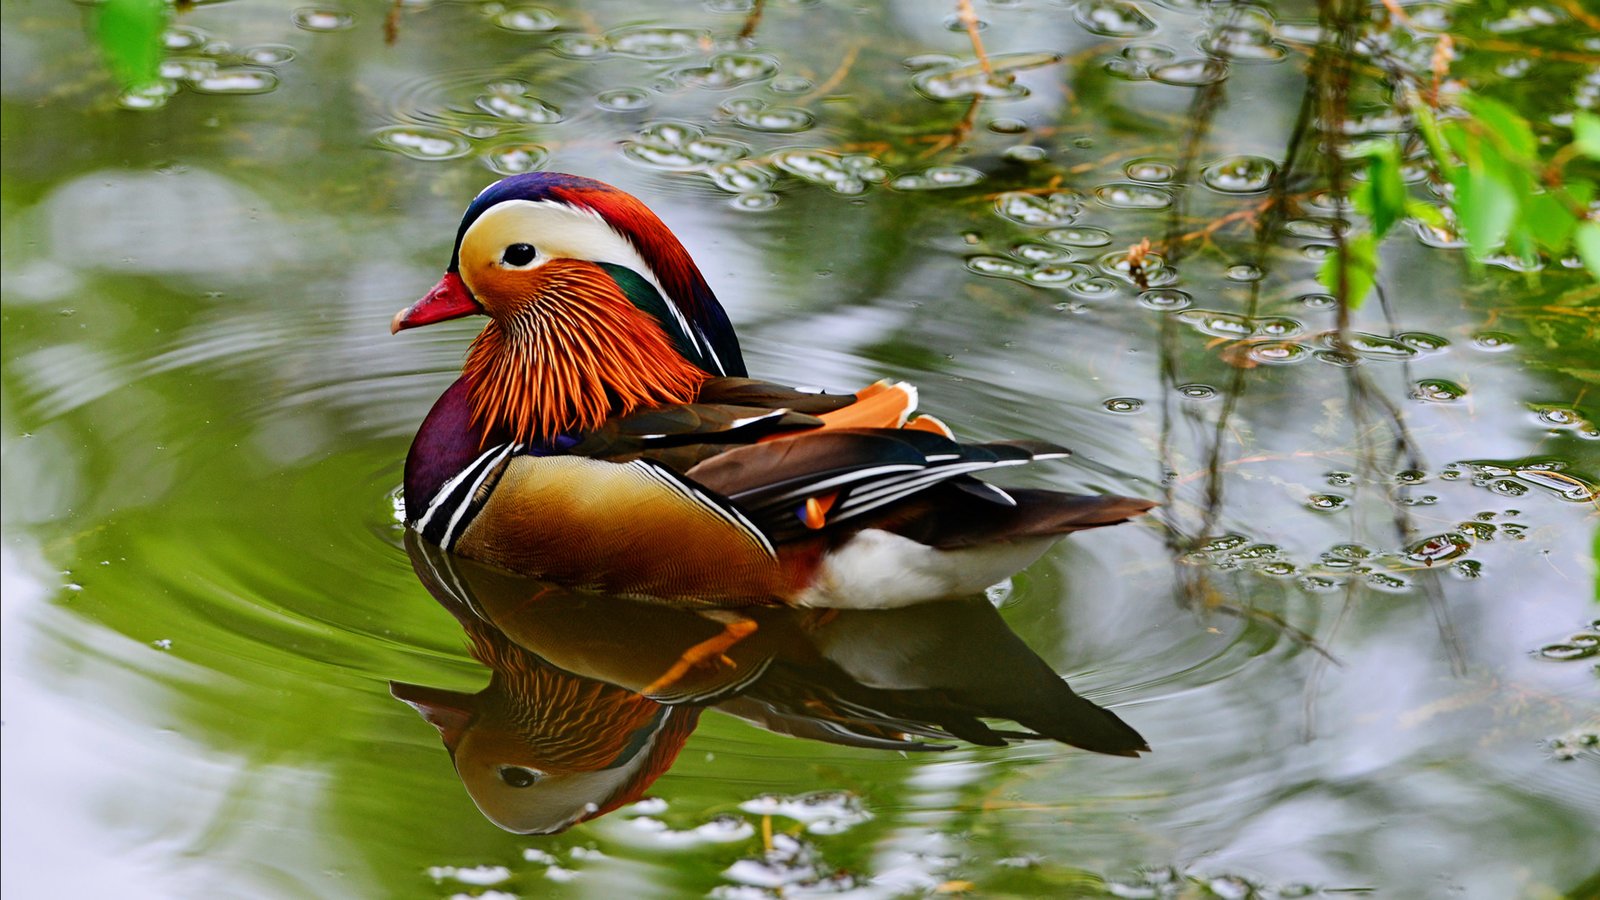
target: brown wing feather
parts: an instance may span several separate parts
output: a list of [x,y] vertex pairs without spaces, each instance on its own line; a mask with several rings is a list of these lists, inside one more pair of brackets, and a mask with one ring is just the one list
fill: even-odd
[[1079,495],[1039,489],[1014,489],[1007,491],[1017,504],[1010,508],[971,494],[957,484],[946,484],[904,502],[874,524],[879,527],[943,550],[1032,537],[1056,535],[1117,524],[1144,514],[1156,505],[1151,501],[1114,495]]

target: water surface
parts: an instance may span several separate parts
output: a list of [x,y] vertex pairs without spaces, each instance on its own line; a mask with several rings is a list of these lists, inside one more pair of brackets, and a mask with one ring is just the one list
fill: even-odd
[[[885,897],[968,890],[980,896],[1277,896],[1358,890],[1396,896],[1538,897],[1594,890],[1600,835],[1595,560],[1597,288],[1559,259],[1532,279],[1501,264],[1476,268],[1425,228],[1385,243],[1385,296],[1355,312],[1349,353],[1330,337],[1337,313],[1314,277],[1340,210],[1307,179],[1296,212],[1253,228],[1296,129],[1316,11],[1306,4],[992,2],[978,7],[1001,80],[984,78],[951,4],[743,3],[399,4],[397,43],[384,44],[386,6],[203,2],[175,18],[160,90],[119,98],[83,36],[84,7],[17,0],[3,25],[4,457],[4,889],[20,896],[750,896],[841,891]],[[1072,446],[1073,460],[1031,467],[1016,483],[1157,498],[1159,516],[1068,540],[987,598],[1009,628],[1074,689],[1137,727],[1155,751],[1137,760],[1100,756],[1044,741],[911,754],[786,737],[709,708],[646,799],[553,837],[508,834],[473,806],[434,730],[389,694],[391,680],[471,693],[489,682],[454,617],[417,582],[395,514],[400,462],[421,415],[454,376],[476,322],[389,337],[388,318],[437,280],[466,202],[497,175],[536,167],[601,177],[645,198],[687,244],[738,325],[752,372],[779,382],[852,389],[885,376],[918,382],[925,407],[972,440],[1035,436]],[[1410,6],[1420,27],[1452,21],[1478,38],[1458,70],[1541,121],[1594,102],[1598,48],[1556,3],[1523,5],[1504,19],[1438,4]],[[1138,285],[1124,251],[1146,237],[1156,246]],[[1346,131],[1385,133],[1376,101]]]

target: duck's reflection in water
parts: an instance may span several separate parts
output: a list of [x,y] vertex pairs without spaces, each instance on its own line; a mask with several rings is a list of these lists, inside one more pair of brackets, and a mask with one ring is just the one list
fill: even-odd
[[[995,609],[981,598],[925,604],[894,610],[813,610],[758,608],[690,610],[565,589],[450,556],[407,533],[407,548],[420,579],[465,628],[473,655],[493,671],[489,685],[474,695],[395,682],[391,690],[437,728],[469,793],[485,816],[510,832],[551,834],[636,800],[671,764],[709,706],[774,732],[844,745],[900,750],[944,750],[953,738],[990,746],[1041,736],[1099,753],[1132,756],[1149,749],[1142,737],[1115,715],[1081,698],[1007,627]],[[1019,728],[992,728],[985,719],[1008,719]]]

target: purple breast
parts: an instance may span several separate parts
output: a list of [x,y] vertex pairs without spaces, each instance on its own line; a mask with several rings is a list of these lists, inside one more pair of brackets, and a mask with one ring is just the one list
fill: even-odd
[[469,392],[465,377],[456,381],[436,402],[425,419],[412,444],[406,460],[404,478],[406,517],[408,522],[416,522],[426,510],[428,502],[445,482],[468,466],[483,449],[483,432],[472,424]]

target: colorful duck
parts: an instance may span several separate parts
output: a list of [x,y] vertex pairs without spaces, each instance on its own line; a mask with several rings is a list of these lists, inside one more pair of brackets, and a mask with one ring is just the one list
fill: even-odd
[[642,202],[613,187],[584,177],[542,172],[507,177],[483,190],[464,213],[447,273],[421,300],[394,316],[392,332],[473,314],[490,319],[469,350],[463,374],[432,407],[412,445],[405,467],[406,520],[425,539],[452,553],[560,584],[631,597],[725,606],[765,604],[849,608],[887,608],[973,594],[1023,568],[1065,533],[1124,522],[1154,505],[1141,499],[999,489],[975,475],[1068,452],[1040,441],[958,443],[943,422],[915,413],[916,388],[880,382],[852,395],[810,393],[749,379],[730,321],[682,244]]

